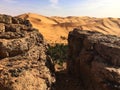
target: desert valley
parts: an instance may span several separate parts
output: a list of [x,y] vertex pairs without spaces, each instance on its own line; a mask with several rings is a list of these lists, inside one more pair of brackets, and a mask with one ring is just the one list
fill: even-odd
[[1,14],[0,17],[0,76],[0,90],[120,90],[120,31],[120,18],[104,18],[86,17],[88,16],[83,17],[73,16],[63,17],[55,16],[49,17],[37,14],[29,13],[13,17],[8,15]]
[[[67,41],[68,33],[74,29],[75,28],[77,28],[83,30],[97,31],[102,33],[105,34],[115,35],[120,36],[120,18],[109,18],[111,17],[105,18],[99,18],[84,16],[83,17],[77,16],[70,16],[66,17],[52,16],[50,17],[37,14],[31,13],[26,13],[28,14],[23,14],[16,17],[18,17],[29,20],[33,26],[33,27],[37,29],[42,33],[44,37],[47,41],[49,43],[67,43]],[[62,40],[64,39],[65,36],[65,40]],[[61,38],[63,37],[63,39]]]

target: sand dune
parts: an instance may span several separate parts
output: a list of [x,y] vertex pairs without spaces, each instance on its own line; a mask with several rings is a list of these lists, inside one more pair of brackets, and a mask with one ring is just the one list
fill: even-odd
[[[24,14],[17,16],[23,18],[30,20],[30,21],[35,28],[39,29],[39,30],[43,35],[48,43],[67,43],[67,35],[68,35],[69,31],[73,30],[73,28],[79,28],[83,30],[91,30],[101,32],[105,34],[110,34],[120,36],[120,18],[102,18],[86,17],[88,16],[83,17],[75,16],[61,17],[55,16],[49,17],[36,14],[31,13],[25,14]],[[66,39],[61,38],[64,37],[66,38]]]

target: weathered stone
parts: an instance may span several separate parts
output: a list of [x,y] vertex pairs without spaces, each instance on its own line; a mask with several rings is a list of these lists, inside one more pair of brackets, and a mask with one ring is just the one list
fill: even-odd
[[0,23],[4,23],[8,24],[12,23],[12,17],[7,15],[0,15]]
[[4,23],[0,23],[0,32],[4,32],[5,31],[5,27]]
[[43,37],[39,32],[39,31],[31,27],[31,24],[27,21],[18,18],[14,18],[10,16],[5,15],[5,16],[0,15],[0,22],[4,23],[5,27],[1,27],[1,30],[4,30],[4,32],[1,32],[0,35],[0,90],[49,90],[51,89],[53,84],[55,81],[53,66],[52,62],[47,58],[50,57],[46,55],[47,50],[47,46],[45,42],[44,41]]
[[68,72],[71,74],[76,76],[80,78],[85,87],[85,90],[120,90],[120,37],[118,37],[110,35],[104,35],[100,33],[96,32],[86,31],[76,29],[69,33],[68,43],[69,45],[69,58],[67,64],[68,62]]

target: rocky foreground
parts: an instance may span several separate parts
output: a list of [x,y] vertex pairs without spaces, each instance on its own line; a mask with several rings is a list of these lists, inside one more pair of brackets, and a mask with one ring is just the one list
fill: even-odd
[[56,81],[55,80],[53,72],[54,71],[52,63],[50,58],[46,55],[47,49],[47,47],[44,41],[43,37],[38,31],[38,30],[32,28],[32,27],[28,20],[24,20],[19,18],[14,18],[10,16],[4,15],[0,15],[0,90],[49,90],[52,88],[52,84]]
[[109,35],[104,35],[100,33],[96,32],[86,31],[76,29],[69,33],[68,41],[69,49],[69,58],[67,63],[68,65],[68,72],[73,76],[78,77],[78,79],[80,79],[85,90],[120,90],[120,38],[115,36]]

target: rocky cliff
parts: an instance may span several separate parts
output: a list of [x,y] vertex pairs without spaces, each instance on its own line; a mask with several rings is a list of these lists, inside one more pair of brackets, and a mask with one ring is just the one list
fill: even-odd
[[0,90],[50,90],[52,86],[52,85],[55,81],[55,80],[53,72],[54,71],[51,60],[46,54],[47,50],[47,46],[44,41],[43,37],[38,31],[38,30],[32,28],[32,27],[28,20],[24,20],[22,19],[9,16],[5,15],[0,15]]
[[74,76],[75,76],[81,80],[83,84],[85,90],[120,90],[120,38],[115,36],[109,35],[104,35],[100,33],[96,32],[86,31],[76,29],[69,33],[68,41],[69,47],[69,58],[67,64],[68,62],[68,72]]

